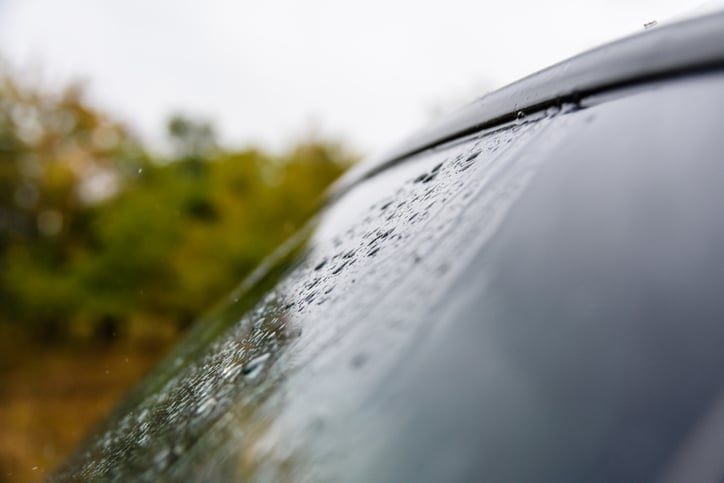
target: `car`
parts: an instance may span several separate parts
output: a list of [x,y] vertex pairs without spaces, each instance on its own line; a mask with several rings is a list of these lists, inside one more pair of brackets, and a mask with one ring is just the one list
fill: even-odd
[[724,13],[719,12],[653,28],[574,57],[492,93],[424,129],[383,156],[357,165],[332,188],[318,214],[190,331],[186,338],[50,478],[55,481],[347,481],[352,482],[525,481],[720,481],[724,475],[724,349]]

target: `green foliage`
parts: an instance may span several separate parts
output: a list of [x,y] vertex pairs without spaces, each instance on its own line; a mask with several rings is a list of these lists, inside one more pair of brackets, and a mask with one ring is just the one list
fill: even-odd
[[213,152],[217,148],[216,137],[213,127],[208,122],[196,121],[180,115],[175,115],[169,120],[167,128],[170,139],[176,151],[176,156],[178,159],[185,160],[195,159],[200,161],[211,156]]
[[208,306],[231,289],[312,214],[323,190],[355,160],[338,145],[316,141],[301,144],[280,156],[253,149],[230,151],[219,147],[210,124],[175,116],[168,124],[168,133],[176,154],[170,158],[153,157],[127,129],[84,103],[80,91],[74,88],[55,94],[24,88],[8,76],[0,81],[0,324],[20,324],[32,331],[55,336],[84,335],[106,330],[131,332],[133,327],[183,327]]

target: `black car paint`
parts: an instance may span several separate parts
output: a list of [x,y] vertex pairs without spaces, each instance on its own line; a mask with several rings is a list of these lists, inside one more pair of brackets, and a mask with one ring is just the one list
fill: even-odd
[[[699,424],[718,411],[724,379],[724,224],[719,213],[724,203],[723,73],[724,43],[715,43],[724,30],[724,17],[717,15],[651,31],[582,56],[495,93],[379,161],[371,161],[342,181],[321,214],[210,317],[52,477],[57,480],[452,481],[707,481],[724,475],[720,462],[696,456],[711,450]],[[636,69],[642,44],[656,61]],[[618,78],[605,68],[606,64],[628,66]],[[676,40],[673,53],[660,52],[660,45]]]

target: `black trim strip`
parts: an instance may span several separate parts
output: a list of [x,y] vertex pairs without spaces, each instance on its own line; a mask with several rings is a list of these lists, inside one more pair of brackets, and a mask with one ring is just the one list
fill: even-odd
[[614,89],[685,75],[724,68],[724,11],[710,15],[691,19],[641,32],[583,53],[531,75],[485,96],[417,133],[381,157],[368,161],[349,172],[335,187],[334,192],[341,192],[404,158],[465,135],[513,120],[519,112],[530,113],[552,106],[570,102],[578,103],[583,97]]

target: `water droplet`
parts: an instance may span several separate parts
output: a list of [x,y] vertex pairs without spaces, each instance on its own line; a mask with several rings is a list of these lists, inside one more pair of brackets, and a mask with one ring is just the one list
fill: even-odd
[[209,397],[202,402],[196,410],[196,414],[203,414],[207,413],[215,406],[217,402],[215,398],[211,397]]
[[552,117],[556,115],[561,111],[560,107],[556,106],[551,106],[546,110],[546,114],[548,117]]
[[352,367],[356,369],[358,369],[362,367],[368,360],[368,355],[364,353],[358,353],[352,358],[350,362]]
[[143,168],[139,167],[137,171],[137,172],[139,175],[142,174],[143,170]]
[[422,183],[428,183],[436,178],[437,174],[437,172],[433,172],[429,174],[422,180]]
[[138,416],[137,421],[139,423],[144,422],[147,417],[149,413],[149,411],[148,409],[144,409]]
[[171,451],[167,448],[163,448],[156,454],[154,458],[154,462],[158,469],[163,469],[167,466],[169,462],[169,458],[171,455]]
[[[568,102],[561,105],[561,114],[565,114],[579,110],[580,108],[579,104],[575,102]],[[511,143],[511,139],[506,142]]]
[[383,211],[387,209],[393,202],[394,201],[389,201],[385,203],[380,207],[380,210]]
[[324,430],[325,424],[324,420],[320,417],[316,417],[310,422],[309,427],[309,428],[313,433],[318,433]]
[[344,262],[340,264],[332,270],[332,274],[335,275],[339,274],[344,268],[347,265],[347,261]]
[[247,379],[253,379],[257,377],[261,371],[265,364],[268,359],[270,358],[271,354],[267,352],[253,359],[247,363],[244,367],[242,371]]
[[242,368],[240,364],[232,363],[226,365],[222,371],[222,377],[229,379],[234,379],[238,375]]

